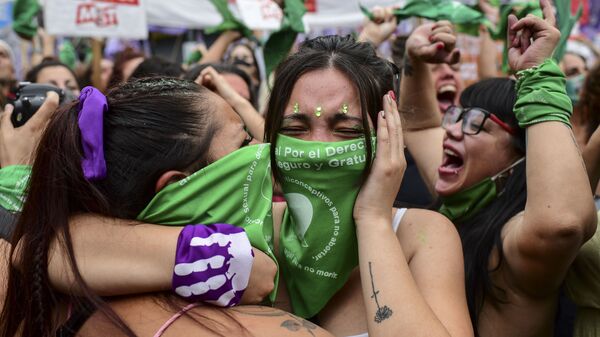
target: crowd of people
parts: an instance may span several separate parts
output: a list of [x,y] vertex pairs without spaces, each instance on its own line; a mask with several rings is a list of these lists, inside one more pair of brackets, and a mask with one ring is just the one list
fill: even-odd
[[[406,37],[393,36],[398,22],[391,8],[375,8],[358,36],[327,35],[304,40],[265,79],[252,46],[235,31],[223,31],[195,64],[184,65],[129,49],[86,68],[75,69],[53,57],[44,58],[23,76],[31,84],[18,85],[12,52],[6,43],[0,43],[0,80],[3,109],[0,127],[0,337],[101,336],[424,336],[483,337],[600,336],[600,241],[595,193],[600,187],[600,63],[593,45],[569,49],[559,62],[553,58],[562,38],[550,0],[539,0],[542,17],[508,15],[506,39],[509,74],[501,74],[485,28],[480,29],[479,80],[467,86],[461,78],[457,28],[449,21],[423,21]],[[23,90],[36,84],[52,85],[37,93],[40,102],[32,114],[24,112],[36,101]],[[381,55],[377,48],[387,41],[393,44],[391,61]]]

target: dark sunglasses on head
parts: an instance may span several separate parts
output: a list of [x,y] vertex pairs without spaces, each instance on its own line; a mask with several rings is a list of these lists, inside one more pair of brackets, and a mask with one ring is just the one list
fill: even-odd
[[501,120],[494,114],[480,108],[462,108],[455,106],[449,106],[445,112],[442,121],[442,128],[446,129],[450,126],[456,123],[462,119],[462,130],[463,134],[472,135],[478,134],[482,129],[485,122],[488,118],[497,124],[511,134],[515,134],[516,130],[506,123]]

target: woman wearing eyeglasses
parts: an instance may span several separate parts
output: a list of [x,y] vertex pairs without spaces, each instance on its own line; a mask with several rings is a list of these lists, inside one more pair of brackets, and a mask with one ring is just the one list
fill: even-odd
[[[432,192],[439,197],[441,204],[439,211],[453,220],[460,234],[464,253],[466,287],[470,314],[477,335],[489,337],[500,336],[552,336],[559,326],[555,322],[559,308],[560,289],[568,269],[582,245],[594,233],[596,222],[592,195],[580,154],[574,141],[568,120],[571,110],[564,88],[564,76],[550,58],[559,38],[552,9],[547,0],[541,0],[545,19],[528,17],[519,21],[512,15],[509,19],[509,62],[519,81],[502,78],[485,80],[471,86],[462,93],[459,107],[449,107],[444,114],[441,128],[434,92],[426,63],[457,62],[456,50],[447,50],[444,40],[454,35],[450,29],[433,25],[419,27],[407,41],[409,64],[404,70],[400,102],[401,110],[415,112],[406,115],[405,142],[415,159]],[[446,35],[439,34],[438,29],[446,29]],[[430,35],[437,32],[437,38],[429,39]]]

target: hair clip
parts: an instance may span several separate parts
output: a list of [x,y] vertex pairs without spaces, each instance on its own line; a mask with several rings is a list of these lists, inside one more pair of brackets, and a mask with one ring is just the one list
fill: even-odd
[[343,102],[341,109],[341,111],[343,114],[347,114],[348,112],[348,104],[344,103]]
[[320,117],[322,113],[322,108],[321,106],[317,106],[315,110],[315,115],[316,117]]
[[294,102],[293,109],[293,113],[296,114],[300,112],[299,105],[297,102],[295,104]]

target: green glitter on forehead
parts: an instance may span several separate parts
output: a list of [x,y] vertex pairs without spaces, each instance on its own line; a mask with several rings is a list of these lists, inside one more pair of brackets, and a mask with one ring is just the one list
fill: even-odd
[[341,112],[344,114],[347,114],[348,112],[348,108],[349,110],[348,104],[344,103],[341,108]]
[[323,107],[319,106],[315,109],[315,115],[316,117],[320,117],[322,114],[322,108]]

